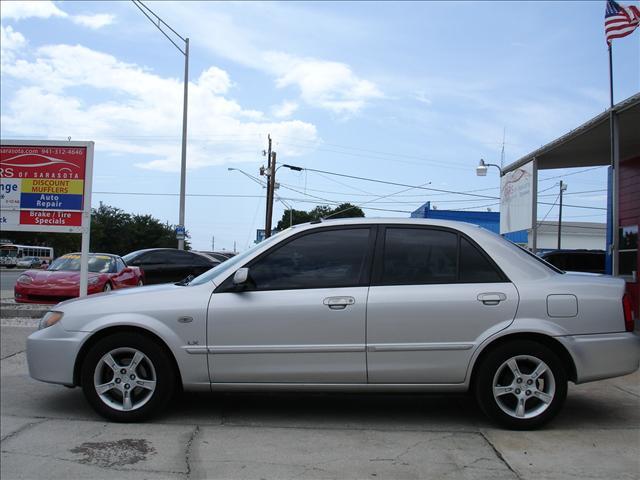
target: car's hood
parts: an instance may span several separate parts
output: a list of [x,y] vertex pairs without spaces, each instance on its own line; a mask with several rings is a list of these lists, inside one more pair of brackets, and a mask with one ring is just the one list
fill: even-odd
[[82,308],[99,308],[105,311],[111,310],[116,311],[121,311],[126,310],[137,303],[144,304],[149,299],[165,295],[170,295],[174,292],[184,291],[185,287],[176,285],[172,283],[116,290],[106,293],[93,294],[86,297],[67,300],[58,304],[55,309],[60,309],[64,310],[71,309],[75,310]]
[[[79,284],[80,280],[80,272],[74,271],[61,271],[41,270],[32,269],[23,273],[26,274],[32,278],[32,284],[64,283],[72,283]],[[99,276],[101,274],[97,273],[89,272],[88,277],[90,278]]]
[[63,329],[70,331],[92,331],[101,325],[128,324],[132,321],[136,321],[138,325],[153,323],[154,319],[169,318],[173,320],[191,312],[196,312],[205,319],[207,306],[214,287],[212,282],[191,287],[167,284],[139,287],[91,295],[87,297],[65,301],[50,309],[65,313],[61,322]]

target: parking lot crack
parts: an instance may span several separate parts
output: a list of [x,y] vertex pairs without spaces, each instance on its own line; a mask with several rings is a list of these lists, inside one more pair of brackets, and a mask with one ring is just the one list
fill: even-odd
[[196,425],[189,438],[186,445],[185,453],[186,473],[186,477],[190,479],[192,471],[191,459],[193,442],[199,433],[200,427]]
[[640,395],[637,394],[624,388],[617,385],[613,385],[614,387],[623,392],[633,396],[637,398],[640,398]]
[[21,354],[25,352],[25,350],[22,350],[18,351],[0,358],[0,360],[3,360],[8,359],[17,355]]
[[514,474],[517,479],[521,479],[522,478],[518,472],[509,464],[502,454],[484,433],[484,432],[480,431],[479,434],[486,442],[491,448],[497,457],[508,469],[510,471]]
[[24,425],[19,428],[15,431],[2,437],[0,440],[2,442],[4,442],[20,434],[26,430],[32,427],[40,424],[48,420],[46,419],[42,419],[42,420],[31,422]]

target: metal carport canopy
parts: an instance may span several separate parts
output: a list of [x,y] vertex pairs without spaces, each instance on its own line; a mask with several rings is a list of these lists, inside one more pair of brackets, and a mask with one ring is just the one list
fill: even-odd
[[[573,130],[553,141],[526,155],[503,169],[503,174],[521,167],[536,158],[537,170],[548,169],[578,167],[601,166],[610,165],[610,138],[609,109]],[[640,92],[615,105],[613,109],[617,117],[619,136],[619,158],[624,159],[637,154],[640,150]]]

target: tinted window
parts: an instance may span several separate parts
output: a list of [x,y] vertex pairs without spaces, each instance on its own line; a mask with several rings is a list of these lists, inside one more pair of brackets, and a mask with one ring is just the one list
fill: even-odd
[[406,284],[452,283],[457,281],[457,249],[458,237],[456,233],[438,230],[398,228],[386,228],[382,273],[382,283],[387,285]]
[[369,233],[368,229],[351,229],[326,231],[311,233],[295,239],[263,257],[250,267],[250,275],[257,290],[267,290],[342,287],[359,285],[365,268],[365,260],[368,248]]
[[192,265],[194,262],[193,255],[183,251],[177,250],[168,250],[163,252],[165,257],[165,262],[169,264],[178,265]]
[[122,259],[118,258],[116,260],[116,272],[120,272],[126,267]]
[[459,281],[465,283],[486,283],[499,282],[503,281],[501,274],[481,252],[465,238],[461,237],[460,242],[460,260]]
[[145,254],[136,260],[138,261],[133,264],[138,264],[137,262],[142,265],[159,264],[164,264],[168,263],[167,260],[166,251],[156,251]]
[[190,254],[191,258],[191,262],[193,265],[200,266],[210,267],[218,263],[219,262],[209,258],[208,258],[203,255],[193,253]]

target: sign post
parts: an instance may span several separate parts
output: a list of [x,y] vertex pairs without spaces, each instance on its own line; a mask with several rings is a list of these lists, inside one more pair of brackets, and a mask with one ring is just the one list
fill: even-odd
[[4,140],[0,140],[0,225],[3,231],[13,231],[71,233],[82,233],[81,248],[80,296],[86,296],[88,285],[88,262],[91,216],[91,197],[94,142]]

